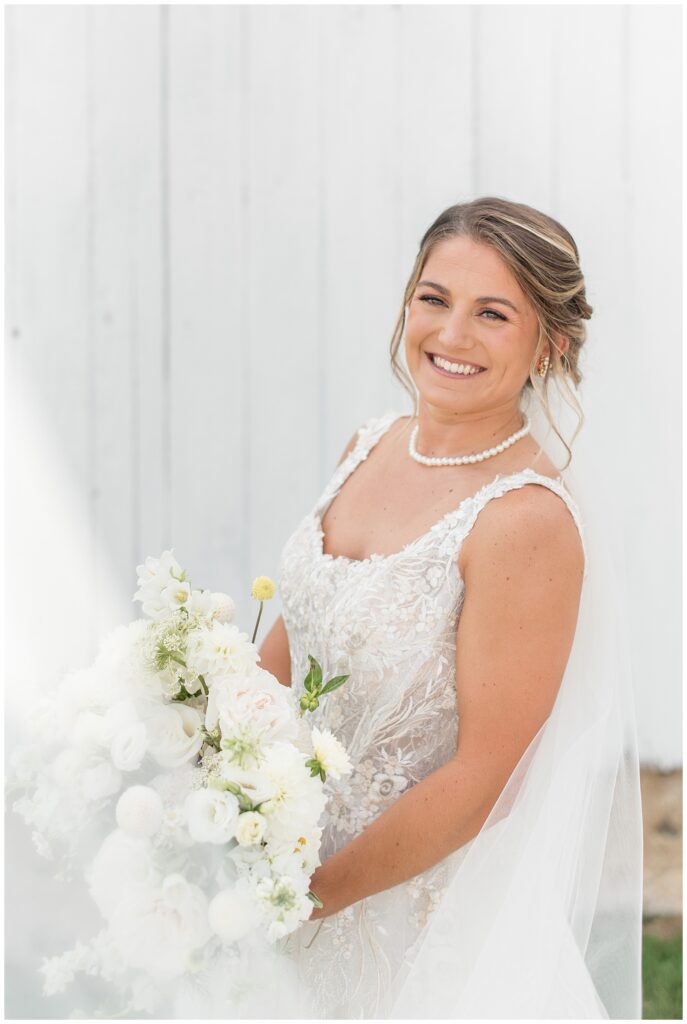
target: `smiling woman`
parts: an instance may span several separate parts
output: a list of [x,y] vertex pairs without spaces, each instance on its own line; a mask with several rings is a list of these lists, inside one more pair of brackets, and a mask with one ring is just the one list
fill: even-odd
[[353,765],[351,776],[331,782],[320,855],[310,886],[323,904],[285,943],[317,1016],[328,1018],[640,1018],[641,822],[634,711],[616,585],[606,559],[610,541],[583,473],[563,475],[530,432],[530,399],[535,399],[572,456],[552,417],[546,385],[561,381],[581,419],[574,388],[581,380],[578,361],[590,312],[575,242],[557,221],[521,204],[486,198],[445,210],[424,236],[404,297],[403,312],[392,340],[393,369],[402,339],[415,413],[371,417],[352,440],[318,502],[285,544],[280,564],[280,585],[295,701],[300,698],[308,651],[316,643],[326,674],[349,673],[349,683],[314,712],[318,727],[331,729],[345,744]]

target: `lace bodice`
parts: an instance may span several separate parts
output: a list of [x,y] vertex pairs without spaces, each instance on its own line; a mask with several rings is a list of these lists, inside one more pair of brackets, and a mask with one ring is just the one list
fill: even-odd
[[[349,673],[347,683],[326,697],[308,721],[331,730],[345,745],[354,767],[351,774],[339,780],[327,779],[328,798],[321,856],[323,861],[366,827],[404,791],[441,766],[455,753],[458,733],[455,668],[456,632],[465,590],[457,562],[461,546],[485,504],[513,488],[533,483],[549,487],[566,502],[583,537],[578,509],[562,482],[529,469],[496,477],[441,518],[432,528],[397,552],[358,560],[324,553],[321,521],[325,510],[344,483],[401,413],[391,411],[369,420],[360,428],[355,446],[334,473],[317,503],[287,540],[279,563],[279,584],[290,649],[293,699],[299,701],[310,653],[322,664],[323,678]],[[422,875],[359,902],[319,922],[309,922],[286,942],[312,988],[319,1017],[385,1017],[385,1000],[395,974],[439,899],[447,865],[444,861]]]

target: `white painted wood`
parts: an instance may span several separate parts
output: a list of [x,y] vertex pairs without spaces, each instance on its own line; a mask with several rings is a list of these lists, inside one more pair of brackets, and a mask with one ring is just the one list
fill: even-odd
[[[68,595],[53,609],[55,667],[88,662],[104,630],[139,611],[132,601],[137,561],[172,545],[196,584],[233,593],[241,626],[251,633],[257,608],[248,593],[255,575],[276,576],[281,545],[321,492],[353,430],[369,415],[411,403],[389,373],[389,342],[421,236],[446,205],[491,193],[533,204],[561,219],[578,241],[594,314],[583,359],[583,397],[590,426],[628,481],[618,498],[631,594],[640,736],[644,760],[668,767],[681,763],[679,700],[679,373],[646,374],[647,355],[679,367],[679,11],[672,7],[504,5],[76,6],[7,8],[8,375],[16,384],[9,422],[28,427],[7,472],[17,540],[8,549],[11,588],[39,558],[30,536],[64,538],[52,566],[70,572]],[[27,629],[17,629],[12,664],[19,670]],[[265,608],[261,637],[280,611],[279,597]],[[47,530],[49,516],[66,528]]]

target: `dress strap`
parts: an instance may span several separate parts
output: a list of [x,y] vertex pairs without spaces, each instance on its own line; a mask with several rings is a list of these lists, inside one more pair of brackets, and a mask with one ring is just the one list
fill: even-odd
[[[458,551],[472,528],[480,512],[491,499],[499,497],[511,490],[530,484],[543,485],[558,494],[567,506],[575,522],[579,533],[584,555],[584,579],[588,574],[588,558],[582,519],[577,505],[565,485],[561,476],[554,478],[537,472],[528,466],[522,470],[502,476],[498,475],[460,506]],[[456,560],[458,554],[454,548]]]
[[356,443],[343,461],[337,467],[316,504],[313,512],[318,513],[331,502],[346,480],[362,461],[366,459],[370,452],[376,444],[396,420],[406,414],[388,410],[383,415],[368,418],[358,429]]

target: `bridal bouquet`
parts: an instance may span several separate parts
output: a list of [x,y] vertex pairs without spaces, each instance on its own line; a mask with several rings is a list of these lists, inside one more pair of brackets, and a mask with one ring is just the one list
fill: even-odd
[[209,977],[217,958],[233,952],[239,966],[241,949],[255,948],[256,940],[272,944],[305,922],[318,900],[308,883],[317,865],[327,775],[337,778],[351,770],[346,750],[329,731],[308,727],[304,715],[349,678],[344,675],[323,682],[321,666],[311,654],[301,700],[260,666],[255,640],[263,605],[277,590],[269,577],[257,577],[251,594],[261,604],[251,641],[233,622],[235,607],[229,595],[194,589],[171,550],[138,566],[138,599],[146,615],[107,636],[92,667],[69,674],[31,716],[32,741],[12,757],[14,786],[24,791],[13,807],[31,827],[35,846],[42,855],[56,861],[60,878],[82,877],[105,924],[93,939],[43,963],[45,994],[62,991],[78,971],[101,978],[129,998],[129,1009],[155,1011],[169,981],[184,976]]

